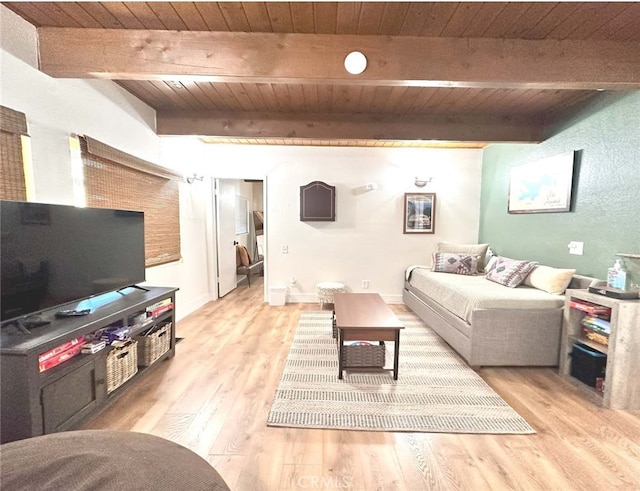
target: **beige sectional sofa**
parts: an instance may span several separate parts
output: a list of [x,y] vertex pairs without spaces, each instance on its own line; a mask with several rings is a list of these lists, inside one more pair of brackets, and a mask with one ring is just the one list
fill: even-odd
[[[470,275],[435,272],[425,267],[412,267],[406,271],[403,295],[404,303],[464,358],[472,366],[558,366],[564,296],[523,285],[511,288],[490,281],[483,275]],[[574,274],[568,288],[586,289],[596,279]]]

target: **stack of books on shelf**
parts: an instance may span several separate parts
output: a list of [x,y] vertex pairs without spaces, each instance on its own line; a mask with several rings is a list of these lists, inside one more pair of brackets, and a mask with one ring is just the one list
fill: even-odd
[[611,308],[607,307],[585,301],[570,300],[570,307],[582,311],[586,314],[581,321],[581,325],[582,335],[586,338],[594,342],[605,346],[609,346],[609,337],[611,330],[610,320]]
[[173,309],[174,306],[170,298],[168,298],[161,301],[155,303],[147,307],[146,310],[148,316],[154,318],[168,311]]
[[39,371],[42,372],[46,371],[72,358],[80,353],[85,341],[84,337],[80,336],[39,355],[38,360]]
[[593,316],[587,315],[581,320],[582,331],[583,335],[592,341],[596,342],[605,346],[608,346],[609,342],[610,326],[610,322],[606,320]]

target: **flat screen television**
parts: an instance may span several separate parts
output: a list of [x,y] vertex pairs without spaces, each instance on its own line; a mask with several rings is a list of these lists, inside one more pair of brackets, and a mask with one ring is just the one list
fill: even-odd
[[97,295],[135,285],[145,280],[144,217],[143,212],[79,207],[63,205],[0,200],[0,212],[1,322],[15,319]]

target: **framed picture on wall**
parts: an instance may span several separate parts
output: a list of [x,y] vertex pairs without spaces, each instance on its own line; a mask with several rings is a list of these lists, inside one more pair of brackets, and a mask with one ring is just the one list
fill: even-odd
[[404,193],[404,219],[403,234],[413,234],[417,233],[426,234],[433,234],[435,231],[435,213],[436,197],[435,193]]
[[511,168],[508,202],[508,212],[516,214],[521,213],[570,212],[574,161],[574,151],[533,162]]

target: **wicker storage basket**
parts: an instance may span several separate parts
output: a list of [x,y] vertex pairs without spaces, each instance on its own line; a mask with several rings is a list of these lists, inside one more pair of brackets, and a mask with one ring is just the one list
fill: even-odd
[[137,357],[137,342],[134,340],[130,340],[119,346],[114,346],[108,354],[106,359],[107,385],[107,393],[111,392],[120,386],[138,372]]
[[168,322],[152,333],[146,336],[135,336],[134,338],[138,343],[137,351],[138,359],[138,365],[144,367],[149,366],[153,363],[169,350],[170,346],[172,323]]
[[343,365],[346,367],[370,367],[383,368],[385,364],[385,344],[381,340],[380,344],[366,345],[344,345],[342,353],[343,359]]

